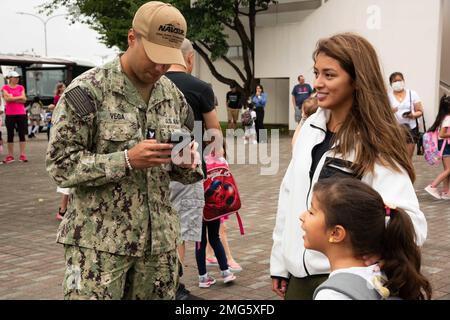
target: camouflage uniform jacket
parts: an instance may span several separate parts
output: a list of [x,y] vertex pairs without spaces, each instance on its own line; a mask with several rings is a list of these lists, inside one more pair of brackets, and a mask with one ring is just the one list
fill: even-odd
[[[183,95],[170,80],[163,76],[155,83],[147,106],[133,85],[121,70],[120,59],[115,60],[101,67],[91,69],[74,80],[62,96],[53,115],[53,126],[46,156],[47,171],[60,187],[73,187],[71,202],[68,212],[59,227],[56,242],[84,247],[121,255],[134,256],[142,256],[150,232],[152,254],[157,254],[175,249],[178,241],[180,230],[178,215],[170,203],[169,181],[174,180],[186,184],[193,183],[203,178],[200,166],[195,170],[181,168],[172,164],[141,170],[127,170],[124,152],[146,138],[147,129],[155,132],[157,141],[168,141],[171,132],[181,130],[189,117],[189,107]],[[73,97],[72,93],[81,90],[84,95]]]

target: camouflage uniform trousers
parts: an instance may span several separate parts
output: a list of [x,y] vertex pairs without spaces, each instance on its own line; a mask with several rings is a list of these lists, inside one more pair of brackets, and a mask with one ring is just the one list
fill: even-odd
[[151,256],[149,245],[145,251],[143,257],[122,256],[87,248],[69,245],[64,245],[65,252],[66,270],[63,283],[64,299],[69,300],[117,300],[121,299],[130,300],[174,300],[179,278],[179,269],[178,258],[176,249],[171,251]]

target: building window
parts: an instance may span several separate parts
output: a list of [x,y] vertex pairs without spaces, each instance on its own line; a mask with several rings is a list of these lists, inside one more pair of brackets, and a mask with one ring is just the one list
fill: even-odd
[[234,58],[241,58],[243,57],[242,46],[229,46],[229,48],[227,54],[226,53],[227,58],[233,59]]

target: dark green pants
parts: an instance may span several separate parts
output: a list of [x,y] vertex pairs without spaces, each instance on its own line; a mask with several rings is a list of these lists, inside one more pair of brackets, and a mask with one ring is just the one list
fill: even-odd
[[302,278],[298,278],[291,276],[289,280],[285,297],[286,300],[312,300],[315,289],[326,280],[327,280],[329,275],[325,274],[326,275],[315,275],[309,276]]

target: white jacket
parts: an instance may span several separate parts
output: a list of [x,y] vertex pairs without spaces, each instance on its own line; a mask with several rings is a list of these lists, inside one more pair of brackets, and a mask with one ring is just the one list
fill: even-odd
[[[327,257],[316,251],[304,249],[303,237],[304,233],[300,226],[299,216],[310,206],[312,197],[312,187],[318,181],[320,173],[325,174],[324,163],[327,157],[342,160],[342,156],[336,155],[332,152],[328,151],[323,155],[311,180],[309,174],[312,161],[311,152],[314,146],[324,141],[327,124],[331,111],[319,108],[317,112],[308,119],[301,129],[297,140],[293,148],[293,156],[282,182],[280,189],[276,222],[273,234],[273,245],[270,262],[270,275],[287,278],[289,274],[301,278],[309,275],[324,274],[331,272]],[[373,173],[365,175],[362,180],[380,193],[385,203],[404,209],[410,216],[416,232],[417,245],[423,245],[427,235],[427,225],[424,215],[420,210],[418,200],[412,183],[406,171],[397,172],[392,169],[376,164]],[[343,159],[351,162],[354,158],[354,153]],[[345,167],[343,171],[349,171]]]

